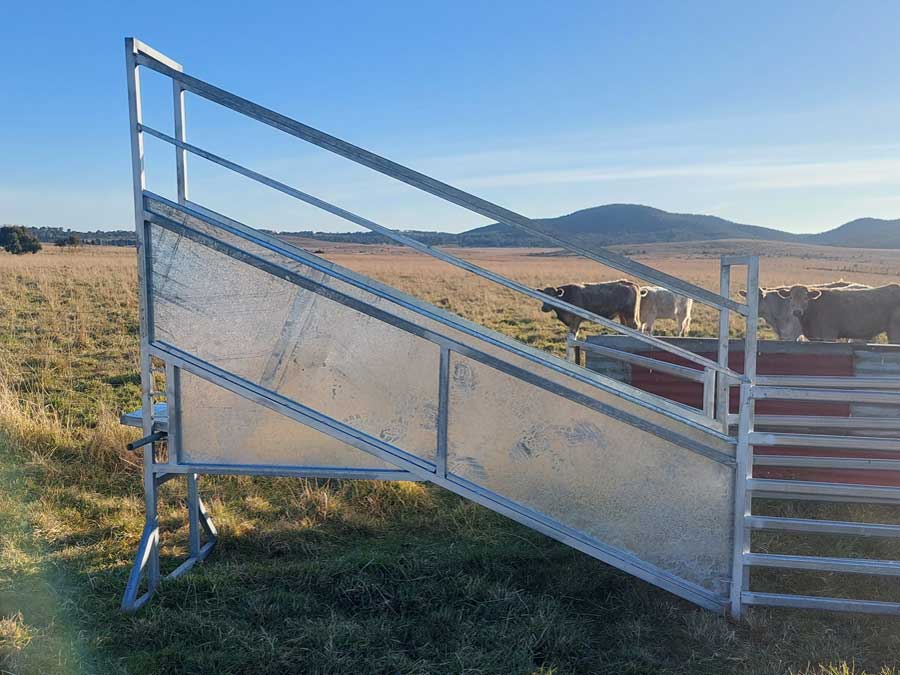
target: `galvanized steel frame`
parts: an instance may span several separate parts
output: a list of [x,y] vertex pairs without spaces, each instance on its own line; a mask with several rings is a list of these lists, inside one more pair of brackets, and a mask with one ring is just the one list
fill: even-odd
[[[141,322],[142,424],[146,435],[155,428],[151,357],[161,358],[166,365],[169,460],[156,463],[154,447],[144,448],[144,476],[147,522],[123,606],[132,610],[144,604],[159,583],[157,495],[158,484],[180,474],[187,477],[191,556],[173,574],[181,574],[206,556],[215,544],[215,530],[198,494],[197,474],[235,473],[396,480],[429,480],[702,605],[721,609],[723,599],[634,557],[447,473],[447,407],[450,354],[455,351],[588,407],[605,412],[720,462],[735,466],[734,547],[730,610],[737,617],[748,603],[896,612],[898,604],[751,592],[747,587],[748,568],[754,565],[896,574],[894,561],[854,561],[750,553],[751,529],[784,529],[798,532],[897,536],[897,526],[752,516],[752,495],[900,502],[898,488],[754,479],[753,445],[793,445],[840,447],[849,437],[754,432],[755,401],[762,399],[853,400],[875,403],[900,403],[900,382],[874,378],[756,377],[758,300],[752,292],[746,304],[730,299],[731,267],[747,266],[747,288],[758,287],[758,259],[752,256],[722,256],[719,294],[682,281],[610,251],[584,249],[541,231],[527,218],[383,158],[185,74],[180,65],[135,40],[127,40],[126,48],[136,232],[138,237]],[[435,463],[425,461],[246,381],[151,338],[154,334],[150,293],[148,228],[151,222],[214,249],[439,344],[440,350],[437,449]],[[717,360],[710,360],[538,292],[186,142],[184,92],[190,92],[486,217],[518,228],[589,259],[628,272],[720,310]],[[187,154],[198,156],[396,241],[537,300],[565,310],[686,359],[703,368],[697,370],[625,353],[611,354],[627,362],[653,367],[704,384],[702,415],[626,388],[508,339],[277,241],[188,201]],[[369,470],[328,467],[186,464],[179,460],[178,383],[182,368],[225,388],[390,461],[397,470]],[[238,247],[148,210],[145,199],[164,200],[146,191],[143,169],[143,132],[172,144],[176,154],[177,209],[246,241],[272,250],[465,334],[647,408],[722,439],[738,442],[734,459],[693,440],[599,403],[590,397],[348,296],[310,281]],[[144,126],[141,113],[139,65],[172,78],[175,136]],[[889,459],[759,457],[757,464],[823,466],[886,467]],[[728,363],[730,311],[746,319],[743,374],[733,371]],[[895,450],[896,439],[852,436],[853,443],[866,450]],[[736,415],[728,411],[728,391],[739,384],[742,401]],[[871,430],[873,421],[855,420],[846,426]],[[147,593],[136,596],[142,573],[147,572]],[[567,346],[590,350],[595,346],[570,338]],[[761,426],[778,423],[769,416],[755,420]],[[888,418],[883,427],[896,429],[896,421]],[[737,422],[736,436],[728,435],[733,422]]]
[[[211,225],[272,249],[272,241],[263,236],[247,237],[248,227],[228,228],[233,222],[211,221],[208,211],[188,201],[187,153],[195,154],[431,255],[534,298],[668,350],[736,381],[742,378],[727,368],[685,350],[669,349],[664,343],[556,299],[405,237],[401,234],[185,143],[184,92],[188,90],[474,211],[549,239],[555,244],[595,260],[675,288],[697,300],[746,314],[747,306],[683,282],[611,252],[583,250],[539,232],[529,220],[261,108],[183,74],[180,65],[131,38],[126,43],[136,220],[139,248],[139,284],[141,289],[142,421],[145,431],[155,428],[151,357],[160,358],[166,364],[169,459],[156,463],[154,446],[144,450],[147,523],[123,603],[123,610],[134,611],[146,602],[159,583],[159,528],[156,512],[157,486],[178,474],[187,476],[191,556],[169,576],[181,574],[208,555],[215,543],[215,529],[198,496],[197,473],[232,473],[397,480],[424,479],[435,482],[588,553],[713,610],[721,608],[722,598],[622,551],[593,540],[565,526],[447,473],[446,458],[448,367],[451,351],[456,351],[587,406],[613,416],[722,463],[734,464],[730,456],[629,414],[464,345],[418,327],[345,295],[340,301],[434,341],[441,345],[438,432],[436,465],[411,457],[336,421],[243,381],[153,339],[148,230],[151,222],[247,262],[255,256],[146,210],[145,198],[164,200],[146,191],[143,175],[143,132],[149,133],[175,146],[178,208],[198,216]],[[324,467],[242,466],[185,464],[180,460],[179,379],[182,368],[314,427],[403,467],[397,470],[361,470]],[[511,352],[605,390],[722,439],[728,438],[666,401],[637,392],[622,391],[598,377],[464,321],[418,301],[386,292],[384,287],[337,270],[327,262],[305,254],[301,261],[335,277]],[[175,138],[145,127],[140,116],[139,65],[147,66],[173,78]],[[291,273],[257,257],[252,264],[284,279]],[[306,281],[305,287],[336,299],[335,290]],[[146,594],[136,597],[144,569],[149,572]],[[208,542],[201,546],[201,530],[207,533]]]

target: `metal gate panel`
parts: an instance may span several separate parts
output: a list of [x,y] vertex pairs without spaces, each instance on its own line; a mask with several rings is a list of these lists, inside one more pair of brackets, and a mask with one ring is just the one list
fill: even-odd
[[366,469],[395,469],[391,465],[373,456],[220,387],[186,372],[181,372],[179,393],[180,415],[179,461],[198,464],[227,465],[246,465],[248,449],[263,450],[264,461],[271,466]]
[[451,354],[448,435],[448,467],[451,473],[610,545],[622,549],[659,568],[716,593],[723,593],[729,579],[732,550],[733,472],[730,467],[697,454],[675,444],[457,354]]
[[[155,225],[151,231],[154,340],[162,341],[252,383],[335,418],[422,459],[433,463],[436,449],[439,346],[231,258]],[[270,446],[244,446],[242,460],[251,463],[268,462]]]

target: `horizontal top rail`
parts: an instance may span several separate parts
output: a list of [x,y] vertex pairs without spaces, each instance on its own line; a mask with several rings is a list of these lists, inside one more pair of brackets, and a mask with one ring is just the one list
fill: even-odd
[[900,403],[900,392],[891,390],[815,388],[771,386],[755,386],[751,391],[751,396],[756,400],[769,399],[793,400],[828,401],[840,401],[858,403],[880,403],[893,404]]
[[127,38],[126,42],[130,39],[132,42],[132,48],[135,54],[139,57],[142,55],[154,60],[165,65],[170,68],[179,72],[183,72],[183,66],[179,63],[151,47],[145,43],[135,38]]
[[567,344],[579,347],[589,352],[599,353],[624,362],[667,373],[694,382],[703,383],[705,379],[704,371],[675,364],[617,349],[573,338],[569,335],[567,339]]
[[186,143],[146,125],[139,125],[140,129],[148,134],[272,188],[325,211],[385,236],[422,253],[431,256],[534,299],[561,309],[691,361],[706,368],[712,369],[740,379],[740,375],[725,366],[685,349],[653,337],[553,296],[548,295],[441,250],[434,248],[415,239],[276,180],[272,179],[192,144]]
[[900,452],[900,439],[879,437],[784,433],[770,432],[750,432],[748,440],[751,445],[758,446],[778,447],[780,446],[841,449],[861,451],[866,450],[891,451]]
[[744,519],[751,528],[784,531],[793,531],[824,534],[845,534],[857,536],[879,537],[900,537],[900,525],[846,521],[839,521],[782,517],[748,516]]
[[[900,430],[900,417],[879,417],[857,416],[844,417],[838,416],[821,416],[787,415],[773,414],[775,415],[755,415],[755,427],[796,427],[822,429],[869,430],[881,429],[886,430]],[[738,420],[738,415],[729,415],[729,422],[736,424]]]
[[756,566],[821,571],[827,571],[892,576],[900,576],[900,561],[886,560],[862,559],[775,554],[753,553],[744,553],[743,557],[746,565]]
[[338,138],[245,99],[174,68],[169,60],[161,60],[146,50],[139,50],[136,55],[137,63],[178,81],[185,90],[320,147],[328,151],[503,224],[518,228],[557,246],[599,263],[634,275],[719,309],[730,309],[746,317],[749,313],[749,306],[650,267],[620,254],[604,249],[586,249],[540,230],[532,219],[470,194]]
[[756,377],[756,384],[762,386],[806,387],[828,389],[900,389],[900,377],[878,376],[820,376],[798,375],[764,375]]

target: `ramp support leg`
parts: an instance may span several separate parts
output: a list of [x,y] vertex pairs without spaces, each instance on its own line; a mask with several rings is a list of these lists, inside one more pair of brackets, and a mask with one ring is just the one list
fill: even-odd
[[[126,612],[133,612],[138,610],[151,598],[159,584],[160,578],[158,506],[158,481],[153,472],[153,466],[155,462],[155,441],[144,445],[144,462],[145,524],[135,559],[121,604],[121,609]],[[141,596],[137,595],[146,569],[146,590]]]
[[[157,492],[159,484],[179,475],[170,473],[154,477],[151,490],[152,494],[153,509],[148,511],[144,529],[120,608],[125,612],[132,613],[143,607],[156,591],[161,580],[159,549],[160,536],[157,509]],[[189,529],[189,557],[170,573],[165,578],[177,578],[208,557],[218,541],[218,534],[204,503],[199,497],[198,484],[198,474],[186,474],[187,484],[187,498]],[[146,571],[146,589],[142,596],[138,594]]]

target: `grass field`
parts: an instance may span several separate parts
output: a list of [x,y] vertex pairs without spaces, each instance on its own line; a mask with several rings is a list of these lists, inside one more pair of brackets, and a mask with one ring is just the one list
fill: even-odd
[[[718,617],[439,489],[410,483],[388,484],[221,477],[203,479],[202,491],[222,537],[211,559],[178,581],[165,583],[151,604],[135,616],[120,615],[118,606],[143,523],[140,469],[123,444],[135,434],[117,425],[118,412],[138,406],[138,332],[134,255],[132,250],[87,248],[46,251],[32,257],[0,255],[0,673],[691,673],[893,673],[900,660],[900,619],[755,609],[739,624]],[[325,256],[539,347],[561,352],[562,326],[532,303],[515,302],[513,295],[442,265],[396,249],[330,246]],[[764,245],[763,282],[769,284],[842,278],[873,283],[893,282],[900,254]],[[462,255],[532,286],[621,276],[570,258],[531,250],[472,250]],[[718,284],[717,254],[747,252],[748,243],[635,247],[637,258],[713,289]],[[164,570],[186,551],[184,487],[173,482],[163,486],[160,513],[165,533]],[[691,333],[711,333],[713,314],[699,314]],[[896,514],[882,512],[880,518],[900,523]]]

